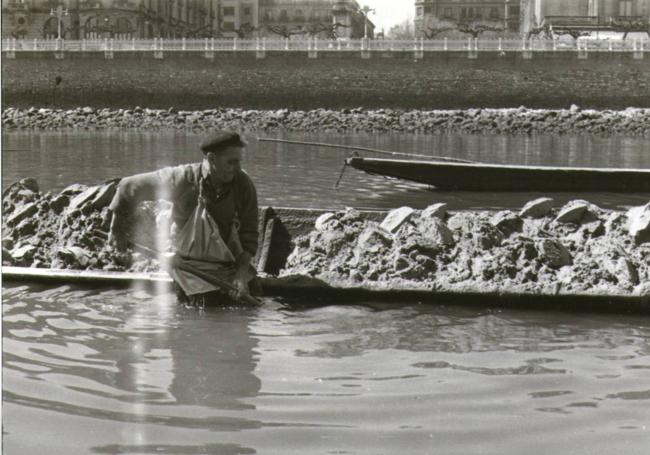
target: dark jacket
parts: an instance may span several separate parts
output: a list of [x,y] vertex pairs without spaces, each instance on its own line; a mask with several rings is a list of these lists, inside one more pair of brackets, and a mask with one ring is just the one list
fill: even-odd
[[254,256],[258,246],[258,204],[255,186],[249,176],[243,171],[238,172],[232,182],[225,185],[221,194],[217,195],[206,180],[202,176],[200,163],[164,168],[160,170],[136,175],[122,179],[110,207],[118,216],[129,216],[140,201],[164,199],[173,203],[172,219],[180,229],[189,218],[197,204],[200,189],[202,185],[208,211],[218,225],[223,238],[227,241],[233,220],[236,213],[240,223],[239,236],[243,249]]

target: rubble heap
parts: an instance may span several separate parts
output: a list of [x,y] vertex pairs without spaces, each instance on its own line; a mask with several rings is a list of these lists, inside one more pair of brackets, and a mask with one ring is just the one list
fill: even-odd
[[[520,211],[468,211],[449,213],[446,204],[434,204],[423,210],[402,207],[389,212],[382,222],[373,221],[355,209],[321,214],[310,233],[294,239],[295,247],[281,276],[299,275],[317,278],[335,286],[383,289],[423,289],[454,292],[493,292],[559,294],[650,295],[650,203],[624,211],[605,210],[585,200],[574,200],[558,209],[548,197],[528,202]],[[110,181],[97,186],[72,185],[57,194],[41,193],[35,180],[27,178],[13,184],[3,194],[2,264],[27,267],[127,271],[158,271],[161,264],[139,251],[116,252],[107,242],[109,227],[108,206],[115,193],[119,181]],[[170,205],[159,201],[143,203],[136,210],[131,225],[136,227],[132,235],[135,243],[151,246],[161,244],[156,233],[168,228]],[[168,250],[169,243],[157,249]]]
[[369,221],[354,209],[321,215],[312,232],[298,239],[282,275],[307,275],[340,286],[363,286],[379,289],[426,289],[455,292],[509,292],[559,294],[650,295],[650,204],[623,212],[604,210],[586,201],[575,199],[559,209],[552,209],[552,199],[542,198],[530,202],[520,211],[446,213],[446,204],[436,204],[420,211],[405,207],[391,211],[382,222]]
[[[2,261],[6,265],[47,268],[80,269],[95,269],[113,271],[156,269],[155,261],[150,260],[139,254],[125,253],[118,252],[108,246],[107,241],[110,219],[107,215],[109,205],[115,193],[119,181],[115,180],[95,186],[88,186],[77,184],[70,185],[58,194],[40,193],[38,183],[33,179],[27,178],[13,184],[3,192],[2,205],[3,215]],[[141,217],[151,210],[140,210],[137,215]]]

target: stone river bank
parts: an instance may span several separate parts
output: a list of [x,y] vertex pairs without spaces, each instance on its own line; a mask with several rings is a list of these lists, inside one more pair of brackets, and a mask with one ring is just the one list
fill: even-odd
[[[576,200],[557,208],[551,199],[543,198],[528,202],[520,211],[473,211],[448,213],[444,204],[435,204],[422,211],[404,207],[391,211],[383,221],[373,221],[354,209],[322,214],[308,233],[293,239],[294,247],[281,274],[285,276],[303,275],[340,286],[465,292],[488,291],[539,294],[650,295],[650,204],[625,211],[604,210],[586,201]],[[107,207],[116,189],[117,181],[90,187],[72,185],[57,194],[40,192],[36,180],[26,179],[14,184],[3,193],[3,264],[29,267],[142,271],[158,269],[158,263],[135,252],[117,253],[106,245]],[[138,208],[133,224],[139,227],[134,234],[141,243],[154,244],[150,234],[168,221],[169,205],[148,203]]]
[[574,105],[569,109],[556,110],[519,108],[505,109],[478,109],[456,110],[344,109],[338,110],[318,109],[305,111],[284,109],[274,110],[251,110],[223,108],[193,111],[178,111],[172,108],[166,110],[141,108],[127,109],[98,109],[84,107],[66,110],[43,108],[32,108],[26,109],[8,108],[2,111],[2,125],[4,130],[51,130],[68,129],[97,130],[117,128],[122,129],[154,130],[169,129],[189,130],[230,129],[246,131],[264,131],[343,132],[347,131],[370,132],[415,132],[431,134],[450,132],[474,134],[580,134],[650,136],[650,109],[630,108],[623,110],[603,110],[583,109]]

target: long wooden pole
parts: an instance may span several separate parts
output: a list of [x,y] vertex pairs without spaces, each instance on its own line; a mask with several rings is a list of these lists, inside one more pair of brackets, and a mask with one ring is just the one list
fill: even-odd
[[425,158],[430,160],[447,162],[468,163],[477,163],[473,161],[456,158],[443,156],[436,156],[389,151],[364,147],[334,144],[314,142],[299,141],[291,140],[257,137],[258,142],[265,142],[282,143],[299,145],[335,148],[346,150],[362,151],[372,153],[382,154],[394,156],[402,156],[418,158]]

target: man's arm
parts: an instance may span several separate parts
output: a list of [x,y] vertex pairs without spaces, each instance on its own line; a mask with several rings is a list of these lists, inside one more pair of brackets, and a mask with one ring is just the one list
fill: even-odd
[[249,176],[245,172],[242,175],[242,182],[239,193],[240,200],[238,205],[240,225],[239,236],[242,246],[245,252],[249,253],[251,258],[255,256],[258,246],[258,200],[255,186]]
[[239,288],[242,292],[248,292],[248,286],[247,284],[250,279],[249,269],[252,259],[255,255],[258,247],[258,203],[256,189],[249,176],[243,172],[243,180],[239,192],[239,212],[240,223],[239,236],[243,251],[236,259],[236,271],[233,284]]
[[186,166],[165,168],[157,171],[134,175],[121,180],[109,207],[109,215],[112,216],[110,227],[109,241],[119,250],[124,250],[127,245],[127,235],[129,227],[129,219],[134,210],[141,201],[164,199],[173,202],[176,194],[178,194],[187,178],[187,171]]

